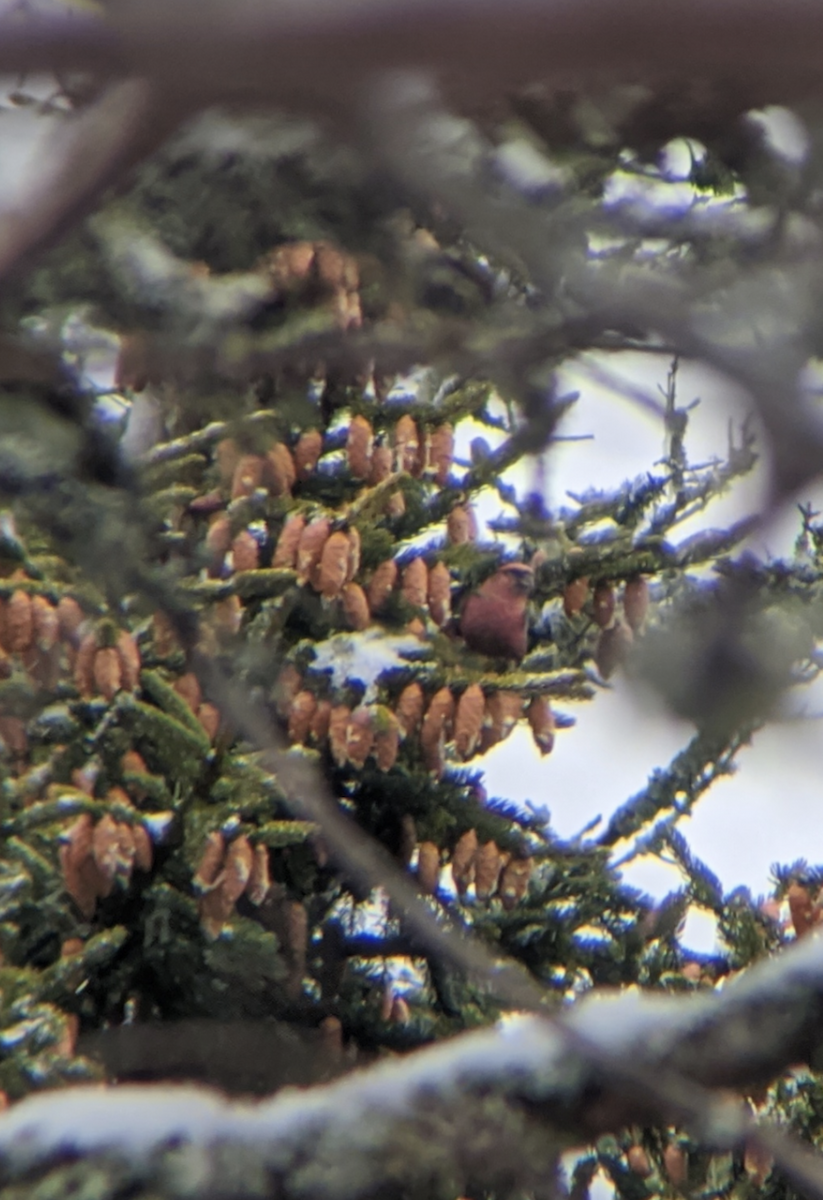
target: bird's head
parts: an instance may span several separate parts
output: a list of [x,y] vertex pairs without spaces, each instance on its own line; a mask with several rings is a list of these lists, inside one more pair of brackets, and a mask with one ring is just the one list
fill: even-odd
[[507,563],[500,568],[499,572],[513,592],[519,595],[530,596],[534,588],[534,572],[530,566],[520,563]]

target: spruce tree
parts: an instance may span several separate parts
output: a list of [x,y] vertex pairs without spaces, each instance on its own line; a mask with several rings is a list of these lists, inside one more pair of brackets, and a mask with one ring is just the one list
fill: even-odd
[[[777,869],[769,899],[724,888],[691,852],[679,824],[774,712],[782,694],[820,670],[823,527],[809,505],[801,509],[795,558],[762,562],[739,549],[759,518],[684,539],[678,527],[750,472],[763,448],[747,423],[712,463],[693,462],[676,369],[682,355],[710,361],[750,388],[771,439],[775,505],[811,478],[821,461],[801,406],[774,413],[777,371],[813,357],[815,332],[793,311],[791,354],[777,335],[729,349],[733,323],[757,322],[792,286],[813,297],[817,152],[802,170],[788,167],[736,102],[611,90],[573,95],[529,86],[492,105],[455,107],[421,85],[395,80],[352,136],[299,114],[210,111],[190,120],[130,172],[19,273],[2,298],[0,601],[0,1088],[10,1111],[0,1121],[0,1170],[9,1196],[165,1196],[584,1196],[600,1171],[624,1200],[679,1194],[746,1197],[820,1193],[815,1164],[769,1133],[757,1136],[715,1091],[733,1088],[749,1110],[816,1145],[820,1138],[819,969],[811,949],[760,963],[820,924],[821,871],[801,861]],[[563,841],[540,802],[528,810],[484,790],[483,753],[527,723],[550,790],[554,739],[576,737],[573,714],[623,670],[641,675],[698,728],[694,738],[602,827]],[[557,372],[583,352],[643,349],[670,356],[661,417],[664,457],[616,491],[583,490],[558,511],[528,481],[550,456],[574,396],[561,394]],[[693,209],[678,222],[643,204],[615,212],[606,201],[617,175],[666,188],[659,155],[674,138],[691,138]],[[659,904],[622,882],[614,848],[631,846],[677,861],[685,886]],[[37,103],[68,145],[64,109],[90,121],[106,107],[105,89],[60,77],[57,99]],[[681,921],[691,903],[716,914],[724,948],[704,957],[682,949]],[[209,1084],[234,1097],[280,1097],[251,1113],[205,1093],[127,1090],[130,1082]],[[113,391],[94,390],[92,362],[101,345],[117,348]],[[484,488],[498,490],[501,518],[479,531],[473,503]],[[466,422],[489,431],[464,452]],[[97,1080],[108,1090],[61,1091]],[[502,476],[519,464],[519,491]]]

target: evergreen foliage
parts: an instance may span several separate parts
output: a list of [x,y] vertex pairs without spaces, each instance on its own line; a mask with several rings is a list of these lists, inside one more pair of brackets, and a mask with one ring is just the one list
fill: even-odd
[[[576,255],[599,230],[620,237],[602,272],[613,282],[661,236],[658,272],[686,277],[708,264],[722,302],[751,255],[781,266],[789,200],[775,183],[770,234],[752,246],[732,222],[716,236],[697,227],[651,231],[630,211],[610,226],[603,196],[616,171],[662,180],[653,158],[680,124],[638,151],[626,150],[616,99],[572,113],[526,91],[506,114],[439,115],[431,157],[454,156],[440,189],[410,185],[418,148],[398,117],[398,164],[340,140],[306,119],[210,113],[189,124],[4,294],[0,415],[0,1088],[12,1107],[28,1094],[83,1081],[202,1079],[239,1095],[266,1095],[289,1083],[312,1083],[492,1024],[514,1007],[489,979],[443,957],[404,908],[344,855],[294,779],[328,790],[340,812],[382,846],[450,939],[475,939],[538,988],[546,1012],[560,1012],[593,989],[639,987],[683,998],[709,994],[820,923],[821,870],[802,861],[776,870],[772,898],[729,892],[692,853],[678,825],[771,715],[785,690],[821,669],[823,528],[806,508],[794,559],[762,563],[739,551],[753,521],[683,539],[678,528],[752,470],[761,449],[748,422],[712,463],[689,461],[688,411],[677,398],[678,355],[702,348],[620,322],[564,290],[563,271],[532,249],[550,234]],[[432,1106],[460,1149],[414,1182],[379,1174],[384,1193],[443,1197],[561,1194],[582,1199],[601,1169],[624,1200],[666,1195],[776,1197],[795,1193],[756,1148],[718,1146],[698,1128],[586,1115],[583,1099],[564,1119],[536,1085],[532,1105],[487,1091],[473,1142],[455,1095]],[[558,394],[556,370],[583,351],[646,348],[672,353],[659,416],[666,455],[617,491],[583,491],[557,512],[503,473],[548,457],[574,396]],[[641,674],[699,728],[689,744],[601,827],[564,841],[551,829],[551,753],[556,738],[575,738],[574,714],[623,669]],[[116,1159],[47,1162],[7,1185],[10,1197],[193,1195],[199,1167],[167,1148],[159,1175],[138,1179]],[[767,1078],[739,1080],[758,1115],[819,1144],[823,1093],[815,1065],[787,1058]],[[482,754],[526,722],[545,764],[547,805],[525,810],[484,790]],[[742,150],[712,143],[690,174],[698,208],[707,197],[755,187],[769,155],[756,138]],[[622,882],[618,863],[643,852],[678,864],[685,884],[659,905]],[[225,1152],[218,1194],[274,1195],[268,1168]],[[717,915],[724,951],[702,957],[684,951],[678,936],[690,904]],[[90,384],[90,360],[100,332],[117,341],[117,388],[103,399]],[[373,1156],[426,1157],[428,1136],[423,1118],[371,1147]],[[518,1175],[478,1131],[519,1139],[531,1171]],[[478,533],[472,502],[489,487],[499,494],[501,518]],[[270,720],[280,768],[253,733],[255,712]],[[321,1194],[325,1183],[287,1178],[279,1195]],[[470,603],[498,596],[482,629],[472,627]],[[466,424],[486,430],[463,456]],[[314,1167],[335,1171],[330,1139]],[[579,1148],[566,1178],[557,1155]]]

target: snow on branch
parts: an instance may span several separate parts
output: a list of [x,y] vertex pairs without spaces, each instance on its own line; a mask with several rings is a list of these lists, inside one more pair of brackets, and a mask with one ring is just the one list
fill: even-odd
[[[392,1196],[447,1182],[463,1189],[543,1186],[562,1148],[624,1123],[690,1117],[692,1127],[718,1147],[730,1148],[756,1136],[743,1106],[706,1089],[751,1088],[798,1060],[814,1060],[823,1045],[823,943],[814,937],[747,973],[719,994],[680,998],[635,993],[599,994],[582,1002],[567,1020],[554,1024],[536,1016],[518,1016],[493,1029],[462,1035],[447,1043],[355,1073],[329,1085],[303,1090],[289,1089],[259,1104],[231,1103],[205,1088],[159,1086],[91,1087],[25,1099],[0,1119],[0,1170],[4,1181],[32,1182],[70,1156],[100,1159],[100,1170],[117,1170],[119,1179],[159,1188],[162,1194],[179,1195],[192,1185],[193,1173],[219,1195],[247,1194],[250,1179],[265,1178],[280,1197],[351,1200],[376,1194]],[[637,1085],[642,1077],[674,1080],[667,1106]],[[770,1150],[793,1161],[797,1175],[796,1148],[767,1134]]]

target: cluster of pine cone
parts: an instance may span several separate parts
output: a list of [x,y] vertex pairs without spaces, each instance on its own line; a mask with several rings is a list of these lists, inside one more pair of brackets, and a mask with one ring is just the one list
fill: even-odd
[[626,581],[622,596],[623,619],[618,618],[616,611],[617,599],[613,584],[607,581],[600,581],[591,593],[588,578],[580,577],[567,584],[563,596],[563,607],[567,617],[573,618],[579,614],[590,599],[592,620],[601,629],[595,649],[594,661],[602,677],[607,680],[624,661],[634,641],[635,635],[642,629],[649,606],[649,594],[647,580],[640,575]]
[[[506,911],[510,911],[525,897],[533,870],[533,860],[527,856],[517,856],[500,849],[493,840],[479,845],[476,829],[470,829],[460,837],[447,861],[457,891],[462,899],[473,884],[477,900],[487,901],[496,895]],[[421,891],[434,895],[440,886],[440,876],[444,865],[439,848],[433,842],[423,842],[418,846],[416,874]]]
[[[125,888],[130,882],[134,867],[146,873],[152,869],[153,853],[151,837],[135,813],[134,821],[117,820],[107,812],[95,823],[90,813],[82,813],[62,836],[59,857],[65,890],[72,898],[87,921],[93,917],[98,900],[108,898],[118,883]],[[107,799],[128,810],[132,809],[131,800],[122,788],[110,789]]]
[[326,298],[334,314],[337,325],[342,329],[359,328],[362,323],[362,313],[359,293],[360,273],[357,259],[327,241],[298,241],[280,245],[262,259],[257,269],[267,275],[272,287],[272,298],[302,297],[313,300]]
[[[56,602],[30,587],[32,583],[22,571],[10,577],[10,583],[21,583],[5,598],[0,598],[0,679],[9,679],[16,669],[22,669],[36,687],[51,692],[65,676],[71,677],[81,698],[88,699],[98,695],[110,701],[121,688],[132,692],[138,687],[141,662],[138,647],[132,635],[109,620],[95,621],[88,617],[73,597],[64,595]],[[0,734],[8,752],[20,763],[26,759],[28,744],[25,722],[17,715],[0,712]]]
[[286,521],[275,548],[272,566],[295,570],[299,583],[309,584],[327,600],[340,600],[348,625],[355,631],[367,628],[373,617],[385,613],[393,595],[399,594],[411,608],[426,610],[437,626],[442,627],[451,615],[451,574],[442,560],[429,567],[421,556],[414,556],[401,567],[394,558],[383,561],[373,571],[364,587],[354,579],[360,560],[360,536],[355,526],[333,530],[327,517],[319,517],[307,523],[301,514],[293,514]]
[[281,886],[272,882],[268,847],[262,843],[253,844],[242,831],[229,840],[223,831],[215,830],[207,834],[193,881],[202,927],[210,937],[217,937],[235,913],[237,903],[244,895],[256,908],[273,897],[276,930],[285,969],[284,990],[295,1000],[300,994],[306,973],[309,941],[309,914],[304,902],[288,898]]
[[[247,530],[236,530],[233,518],[236,502],[262,491],[273,497],[290,497],[296,484],[312,476],[323,450],[323,436],[318,429],[304,430],[290,447],[281,441],[274,442],[264,454],[242,453],[235,440],[226,437],[215,446],[214,459],[218,470],[220,487],[194,499],[188,507],[192,513],[212,514],[206,538],[211,574],[221,574],[226,553],[231,550],[233,570],[256,569],[259,565],[259,544]],[[395,422],[391,439],[385,436],[376,439],[370,422],[363,416],[354,416],[349,425],[346,444],[346,459],[352,476],[374,487],[405,471],[416,477],[428,473],[438,485],[446,483],[453,459],[454,437],[452,426],[446,422],[424,435],[412,417],[405,413]],[[449,522],[449,538],[452,543],[469,540],[471,524],[468,512],[461,509]],[[289,566],[293,535],[290,531],[275,553],[273,566]],[[399,516],[405,507],[401,490],[386,496],[387,514]]]
[[245,834],[240,834],[227,844],[224,834],[219,831],[213,831],[207,835],[206,843],[193,882],[198,895],[201,920],[208,931],[216,935],[234,912],[237,901],[244,893],[255,906],[261,905],[269,893],[271,885],[268,850],[264,844],[252,845]]
[[[271,303],[280,301],[288,304],[325,305],[331,313],[335,324],[342,331],[360,328],[363,318],[360,295],[360,269],[356,258],[326,241],[297,241],[282,244],[264,256],[256,265],[253,272],[258,278],[262,276],[268,286],[259,301]],[[140,392],[151,383],[161,383],[147,353],[146,339],[139,334],[122,337],[115,378],[117,388]],[[193,262],[188,267],[191,276],[206,282],[212,273],[205,262]]]
[[353,708],[321,698],[303,686],[301,674],[292,666],[286,666],[278,681],[279,711],[286,720],[291,744],[327,746],[338,767],[349,763],[360,768],[372,757],[380,769],[388,772],[397,760],[401,739],[417,737],[425,766],[438,778],[443,774],[447,746],[451,744],[457,757],[464,762],[505,739],[525,713],[540,754],[549,754],[554,745],[555,719],[547,697],[539,695],[527,700],[514,691],[496,690],[485,693],[479,683],[471,683],[459,693],[444,685],[428,697],[417,680],[406,685],[391,706],[376,704]]
[[[94,626],[73,597],[65,595],[55,604],[46,596],[22,587],[13,591],[7,599],[0,599],[0,678],[8,678],[13,671],[15,655],[34,682],[45,689],[52,689],[60,678],[63,652],[79,693],[84,699],[99,695],[109,700],[121,689],[133,691],[139,683],[140,657],[136,642],[131,634],[104,620]],[[20,573],[21,582],[32,582]]]

